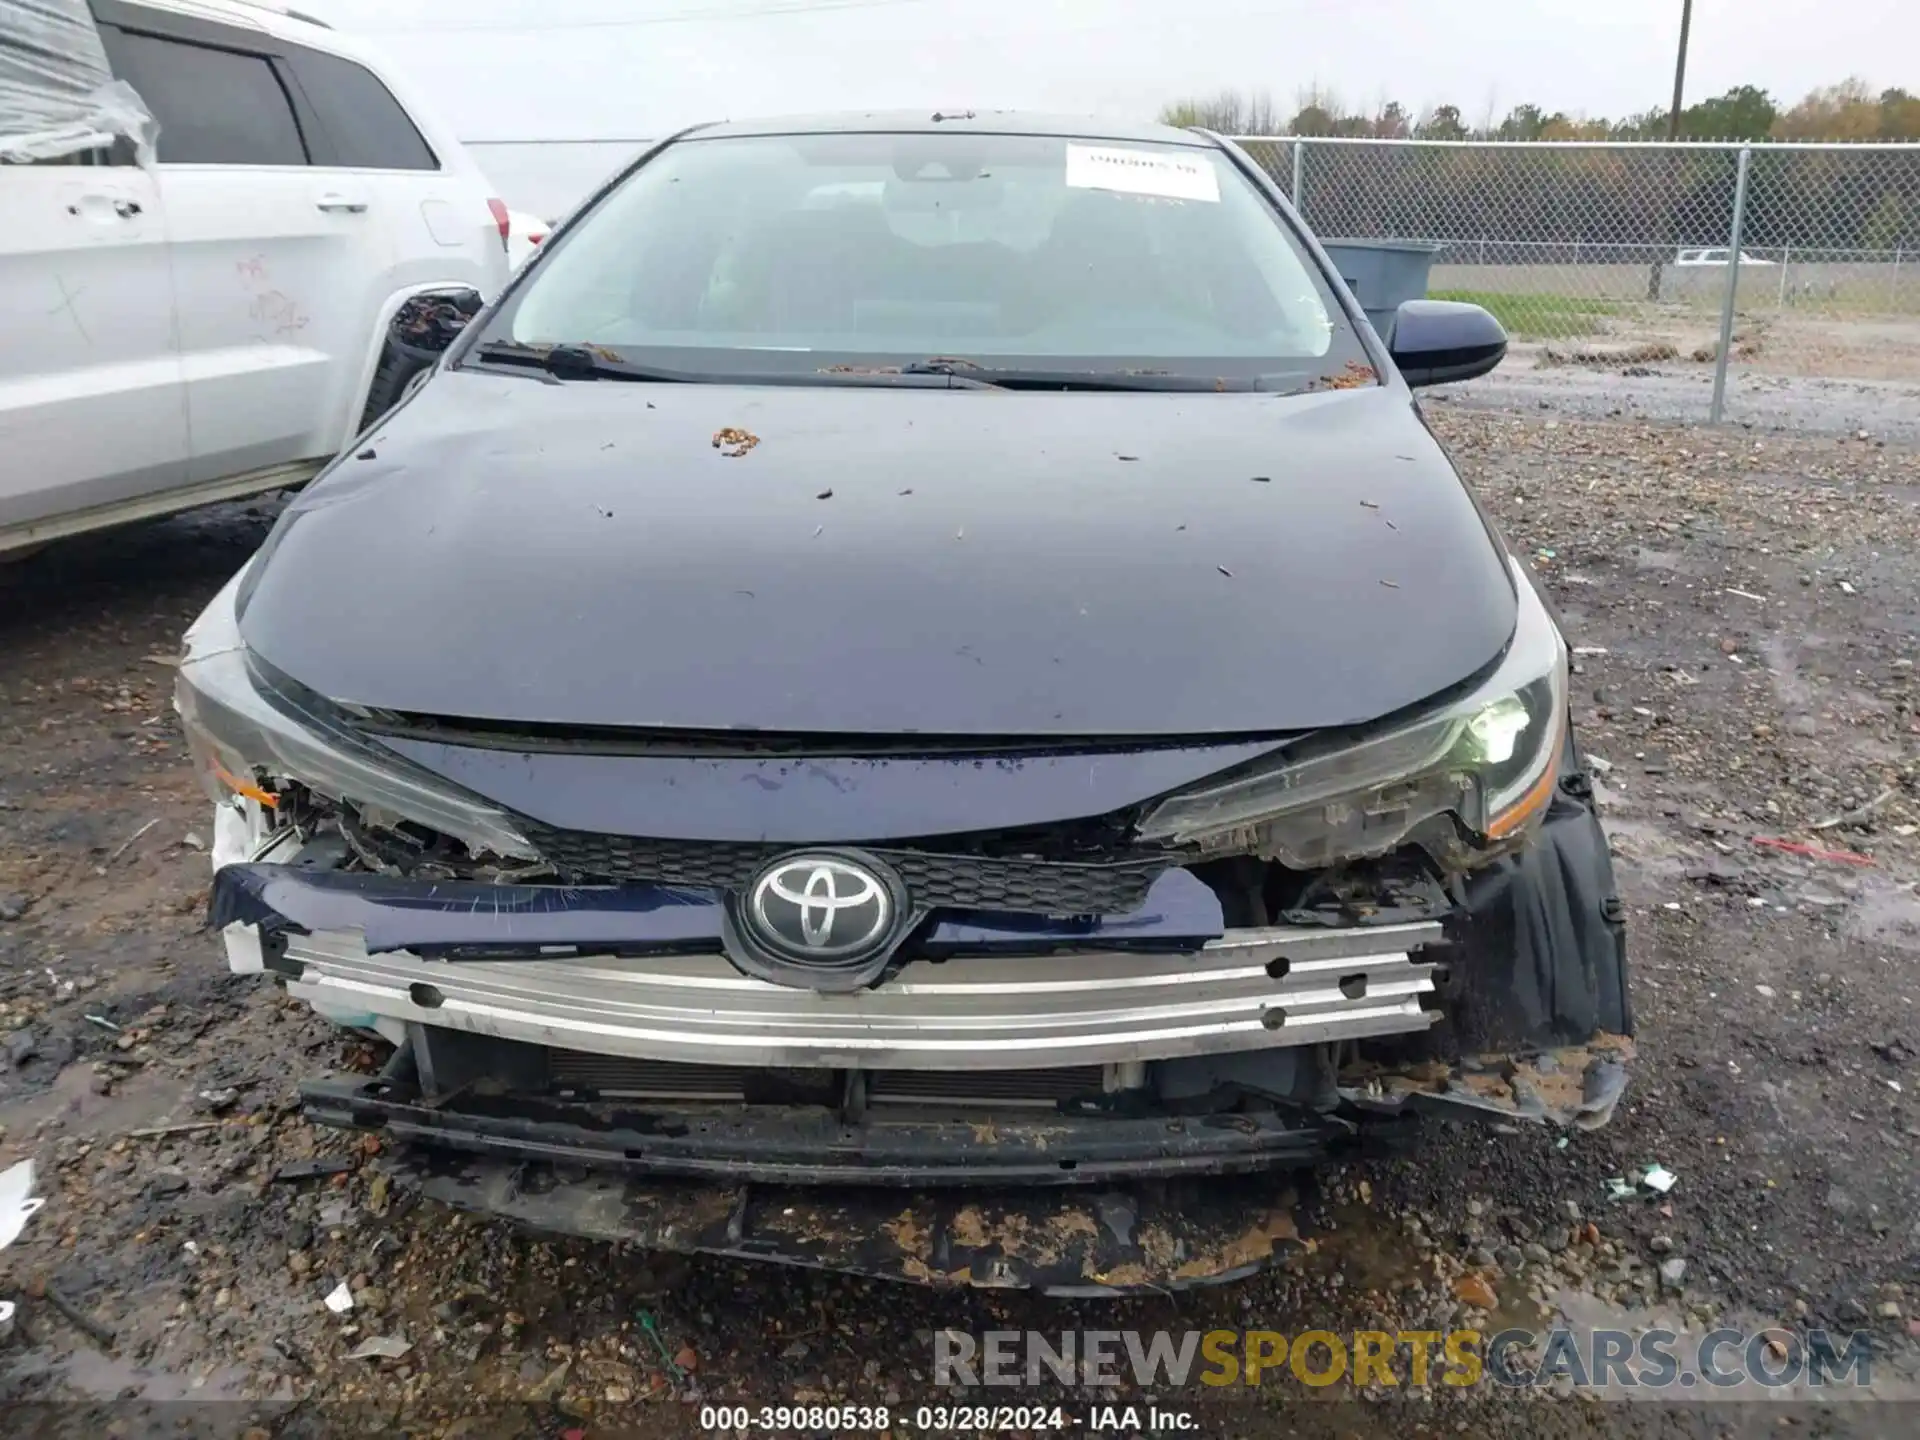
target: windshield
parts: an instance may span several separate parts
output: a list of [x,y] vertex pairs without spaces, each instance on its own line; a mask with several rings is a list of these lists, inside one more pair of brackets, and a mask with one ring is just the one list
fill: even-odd
[[563,234],[477,338],[482,342],[588,346],[630,361],[708,376],[841,374],[936,359],[1012,371],[1101,372],[1298,385],[1367,359],[1322,280],[1279,216],[1225,155],[1214,148],[959,132],[695,138],[675,143],[634,172]]

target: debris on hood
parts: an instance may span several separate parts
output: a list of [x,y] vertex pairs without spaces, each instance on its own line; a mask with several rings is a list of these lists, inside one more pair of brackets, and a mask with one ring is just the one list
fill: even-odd
[[743,429],[729,426],[716,431],[712,438],[712,446],[729,458],[738,458],[746,454],[760,443],[759,437]]
[[1377,373],[1371,366],[1349,359],[1338,373],[1316,378],[1309,388],[1317,390],[1339,390],[1363,388],[1377,384]]

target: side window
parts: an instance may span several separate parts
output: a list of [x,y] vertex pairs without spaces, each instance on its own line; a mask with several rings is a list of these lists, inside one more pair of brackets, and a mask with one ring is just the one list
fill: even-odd
[[438,159],[399,103],[374,74],[357,63],[318,51],[289,47],[286,58],[325,135],[325,152],[315,157],[319,163],[351,168],[406,170],[438,170]]
[[158,157],[159,163],[300,166],[308,164],[307,150],[287,93],[269,61],[263,57],[103,26],[100,31],[114,73],[137,90],[159,122]]

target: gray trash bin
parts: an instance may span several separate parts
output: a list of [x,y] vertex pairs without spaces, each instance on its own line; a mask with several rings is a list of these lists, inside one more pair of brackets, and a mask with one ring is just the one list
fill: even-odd
[[1426,296],[1434,256],[1444,247],[1438,243],[1394,240],[1322,238],[1321,243],[1383,340],[1391,341],[1392,321],[1401,302]]

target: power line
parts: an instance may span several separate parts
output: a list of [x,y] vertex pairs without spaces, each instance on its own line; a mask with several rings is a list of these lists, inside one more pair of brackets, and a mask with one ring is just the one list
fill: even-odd
[[773,3],[735,10],[686,10],[632,18],[526,23],[488,23],[484,24],[386,27],[365,27],[365,33],[408,35],[433,34],[498,33],[524,34],[643,27],[668,24],[724,21],[771,16],[824,13],[930,3],[930,0],[777,0]]

